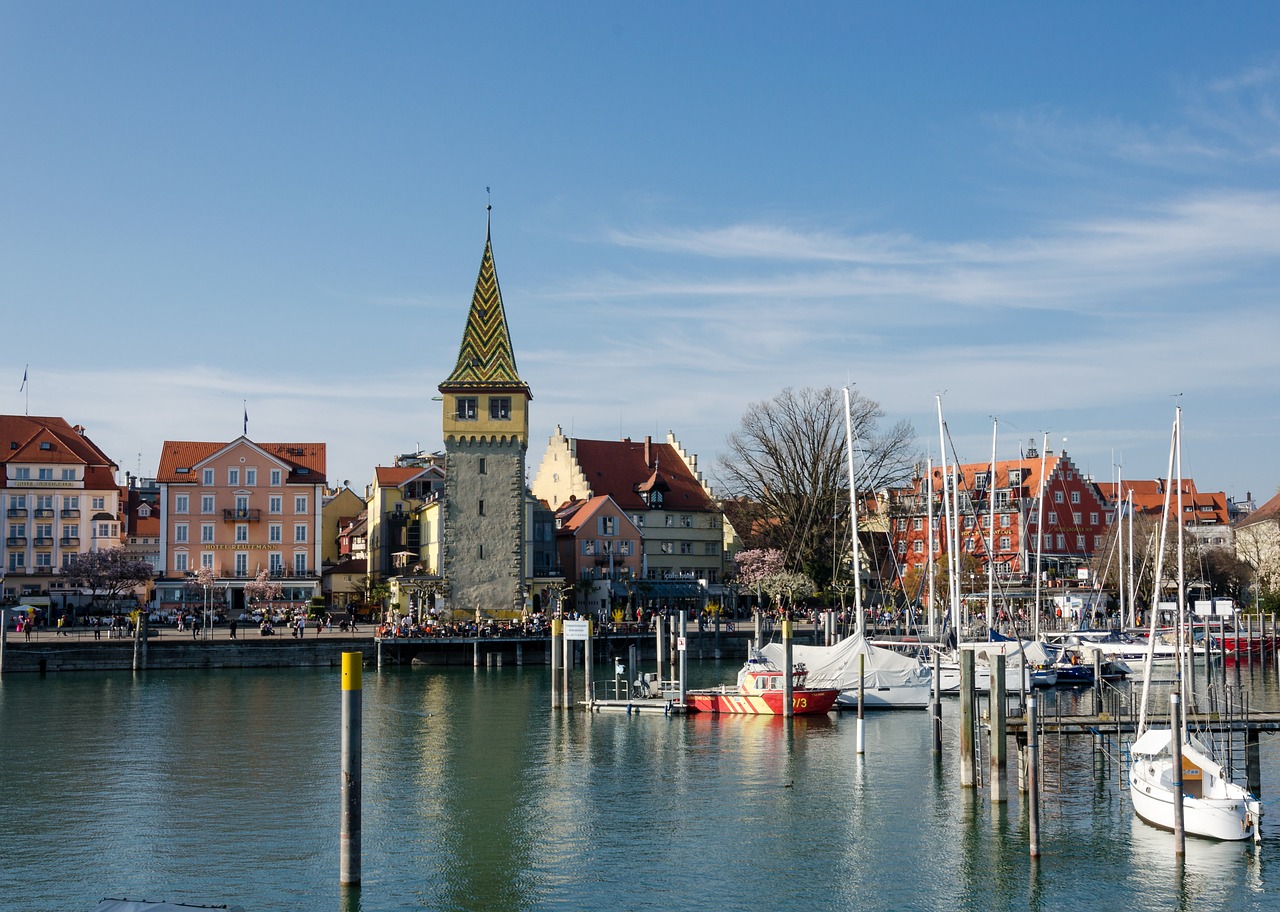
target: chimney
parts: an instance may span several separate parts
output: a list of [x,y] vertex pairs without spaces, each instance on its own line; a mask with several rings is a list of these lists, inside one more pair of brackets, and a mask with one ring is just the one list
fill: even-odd
[[651,467],[652,466],[651,445],[651,436],[646,435],[644,445],[644,457],[646,468]]

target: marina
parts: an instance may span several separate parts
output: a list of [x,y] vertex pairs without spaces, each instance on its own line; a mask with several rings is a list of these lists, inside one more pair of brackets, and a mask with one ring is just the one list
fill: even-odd
[[[863,909],[1118,907],[1135,909],[1262,910],[1280,902],[1280,888],[1271,872],[1280,862],[1280,814],[1263,817],[1263,841],[1256,849],[1190,839],[1184,864],[1174,862],[1171,836],[1140,823],[1089,738],[1057,734],[1052,720],[1095,716],[1091,689],[1061,689],[1041,694],[1046,730],[1041,743],[1040,860],[1029,859],[1026,796],[1015,788],[997,805],[981,770],[975,788],[960,787],[956,700],[944,700],[944,751],[932,752],[930,714],[916,711],[868,715],[865,754],[856,753],[854,719],[842,713],[817,716],[643,715],[547,711],[552,681],[547,666],[389,666],[366,669],[364,684],[363,886],[355,893],[338,888],[338,676],[334,670],[309,668],[55,675],[6,675],[0,682],[0,763],[10,774],[0,779],[0,887],[32,909],[87,909],[104,896],[145,896],[283,910],[508,909],[721,909],[768,895],[778,909],[845,910],[853,896]],[[1256,663],[1241,670],[1255,719],[1280,709],[1274,670]],[[1262,795],[1280,795],[1280,738],[1263,733],[1259,745]],[[735,674],[739,660],[690,662],[690,686],[709,686]]]

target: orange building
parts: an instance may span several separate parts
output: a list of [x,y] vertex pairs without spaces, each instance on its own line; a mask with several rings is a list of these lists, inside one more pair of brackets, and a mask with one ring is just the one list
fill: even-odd
[[[283,590],[277,605],[297,608],[319,594],[323,544],[321,508],[325,492],[326,448],[324,443],[256,443],[243,436],[229,443],[165,441],[156,480],[160,485],[162,579],[157,583],[156,598],[162,611],[211,599],[217,608],[234,618],[246,610],[244,586],[264,570]],[[210,568],[215,576],[211,594],[193,588],[193,579],[200,568]]]

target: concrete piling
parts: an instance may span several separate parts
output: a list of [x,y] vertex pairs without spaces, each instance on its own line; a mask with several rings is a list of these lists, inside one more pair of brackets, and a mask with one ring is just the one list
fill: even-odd
[[340,860],[339,881],[341,886],[358,886],[361,881],[361,849],[362,675],[363,654],[359,652],[343,652],[342,657],[341,769],[340,804]]

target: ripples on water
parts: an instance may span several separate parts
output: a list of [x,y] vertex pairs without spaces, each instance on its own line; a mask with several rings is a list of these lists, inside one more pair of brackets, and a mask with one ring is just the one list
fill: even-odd
[[[855,756],[853,715],[794,719],[551,714],[545,668],[369,671],[363,697],[363,889],[344,898],[337,887],[340,689],[337,671],[261,671],[5,677],[0,683],[0,908],[75,911],[107,895],[233,902],[252,910],[624,910],[765,907],[776,910],[1070,908],[1236,910],[1280,908],[1280,892],[1269,869],[1280,861],[1280,807],[1265,820],[1263,850],[1191,840],[1181,876],[1172,860],[1171,837],[1137,822],[1111,768],[1096,776],[1088,739],[1045,739],[1040,864],[1027,859],[1025,813],[1016,790],[1016,759],[1010,757],[1010,802],[993,809],[984,790],[962,794],[954,772],[955,702],[946,703],[946,755],[934,758],[925,713],[872,715],[867,721],[865,758]],[[1278,736],[1263,735],[1264,798],[1280,789]],[[1257,678],[1254,701],[1278,705],[1273,678]],[[734,664],[694,666],[707,681],[732,678]]]

